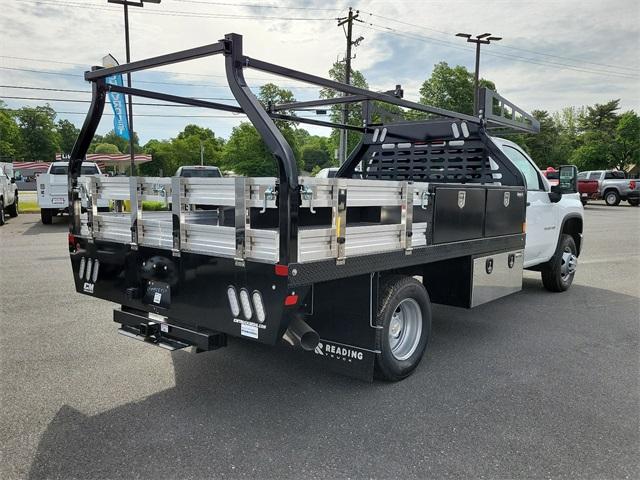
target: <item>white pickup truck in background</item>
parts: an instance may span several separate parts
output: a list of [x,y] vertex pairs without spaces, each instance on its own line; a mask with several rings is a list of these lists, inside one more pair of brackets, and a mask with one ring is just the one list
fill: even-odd
[[[47,173],[36,175],[37,193],[37,198],[38,204],[41,210],[41,219],[43,224],[51,224],[54,216],[63,213],[68,213],[68,162],[53,162],[49,167]],[[94,175],[102,175],[102,174],[97,164],[89,162],[84,162],[81,168],[81,176]],[[98,209],[101,211],[108,211],[109,207],[109,202],[101,199],[98,203]],[[86,207],[86,201],[83,199],[82,207]]]
[[18,189],[16,185],[11,163],[0,163],[0,226],[4,225],[7,213],[11,217],[16,217],[18,214]]

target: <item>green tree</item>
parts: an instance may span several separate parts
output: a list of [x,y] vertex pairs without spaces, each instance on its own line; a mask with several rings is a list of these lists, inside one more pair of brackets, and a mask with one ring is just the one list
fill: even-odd
[[97,145],[96,144],[94,151],[94,153],[99,154],[121,154],[121,153],[116,145],[108,143],[101,143]]
[[522,146],[541,169],[549,167],[557,167],[566,162],[559,140],[560,136],[560,132],[558,126],[551,115],[547,111],[541,110],[534,110],[530,113],[540,122],[540,133],[535,135],[517,135],[512,137],[515,142]]
[[[347,125],[362,126],[363,122],[363,117],[362,104],[358,103],[347,104]],[[345,83],[345,70],[344,61],[336,61],[329,71],[329,76],[332,80]],[[370,88],[363,74],[357,70],[352,70],[351,73],[350,85],[360,88],[366,89]],[[362,136],[359,132],[348,131],[347,136],[347,156],[359,143]],[[331,109],[330,117],[332,122],[339,123],[343,123],[343,117],[344,105],[333,105]],[[343,95],[342,93],[330,88],[323,88],[320,93],[320,98],[335,98]],[[333,129],[330,137],[331,141],[331,146],[330,151],[335,151],[339,145],[340,129]]]
[[606,168],[608,163],[612,160],[610,146],[606,139],[602,134],[595,132],[589,132],[583,135],[582,143],[572,154],[570,158],[570,162],[578,167],[579,171],[590,170],[597,170],[602,168]]
[[[117,146],[119,151],[122,153],[130,153],[130,142],[121,137],[116,134],[114,130],[112,130],[102,137],[101,143],[109,143]],[[141,153],[142,150],[139,144],[139,138],[136,132],[133,133],[134,147],[134,153]]]
[[614,137],[614,144],[615,168],[624,169],[629,166],[640,163],[640,117],[633,111],[627,111],[621,115],[617,124]]
[[327,137],[315,136],[309,136],[301,146],[300,149],[303,168],[306,172],[311,172],[315,167],[324,168],[334,165],[333,157],[330,145],[331,143]]
[[21,150],[21,141],[20,130],[15,120],[15,115],[10,110],[6,109],[6,104],[0,100],[0,161],[10,161],[16,158]]
[[55,124],[56,112],[48,105],[44,106],[26,107],[19,109],[16,116],[22,141],[19,157],[27,161],[31,161],[44,160],[51,161],[55,160],[55,156],[59,149],[59,137]]
[[589,106],[582,113],[579,118],[579,125],[583,132],[596,131],[613,135],[618,122],[617,110],[619,110],[619,105],[620,99],[615,99],[603,104],[595,104],[593,107]]
[[169,140],[160,140],[152,139],[145,144],[144,148],[144,152],[152,155],[152,161],[140,165],[140,175],[153,176],[172,176],[177,168],[178,164],[178,160],[171,141]]
[[[278,171],[276,162],[271,152],[267,147],[255,127],[249,123],[243,121],[239,126],[234,127],[231,135],[224,147],[222,164],[225,170],[231,170],[238,174],[248,176],[277,176]],[[296,144],[294,129],[286,129],[281,132],[285,138],[293,148]],[[294,155],[297,160],[298,168],[302,168],[299,152],[294,148]]]
[[[420,89],[420,103],[453,111],[470,115],[473,115],[474,75],[463,66],[450,67],[447,63],[443,61],[435,65],[431,75],[422,85]],[[496,91],[496,85],[491,81],[480,78],[479,83],[480,87],[486,87],[492,90]]]
[[60,144],[61,153],[70,154],[77,139],[80,131],[73,123],[65,119],[60,119],[57,124],[57,131],[60,139],[59,146]]

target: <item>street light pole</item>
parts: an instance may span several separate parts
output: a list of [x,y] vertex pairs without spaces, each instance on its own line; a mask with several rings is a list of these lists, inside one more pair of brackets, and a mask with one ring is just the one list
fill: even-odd
[[[133,109],[132,97],[129,93],[128,98],[129,133],[130,159],[130,175],[131,177],[135,176],[135,159],[134,144]],[[125,39],[126,59],[126,63],[130,63],[131,60],[130,55],[130,43],[129,28],[128,7],[128,3],[124,2],[124,17]],[[127,84],[130,89],[132,86],[132,82],[131,73],[127,71]]]
[[[108,3],[123,5],[124,9],[125,51],[126,49],[126,63],[130,63],[131,59],[130,52],[129,17],[128,6],[144,7],[144,2],[159,4],[162,0],[140,0],[136,1],[132,0],[107,0]],[[132,97],[129,93],[128,98],[129,141],[130,151],[130,176],[135,176],[135,160],[134,141],[133,118],[133,108]],[[132,85],[131,73],[127,72],[127,85],[130,89]]]
[[475,72],[474,73],[474,90],[473,111],[474,115],[479,115],[480,106],[479,105],[479,79],[480,57],[480,52],[481,44],[489,44],[493,41],[498,41],[502,39],[502,37],[491,36],[491,33],[486,33],[478,35],[473,38],[471,34],[463,33],[457,33],[456,36],[466,38],[467,42],[476,44]]

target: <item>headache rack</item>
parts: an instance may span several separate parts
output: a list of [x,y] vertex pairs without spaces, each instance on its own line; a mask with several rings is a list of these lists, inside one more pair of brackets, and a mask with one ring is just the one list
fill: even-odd
[[[70,232],[93,241],[128,243],[134,251],[142,246],[168,250],[177,258],[184,252],[235,259],[237,266],[247,261],[288,264],[329,261],[342,266],[347,258],[389,253],[410,256],[431,245],[516,235],[521,243],[525,196],[523,177],[489,138],[486,130],[496,128],[535,132],[540,129],[537,120],[493,92],[483,89],[480,104],[486,106],[478,118],[404,100],[399,87],[388,93],[373,92],[244,56],[241,35],[229,34],[214,44],[108,68],[94,67],[84,78],[92,83],[92,103],[72,153],[69,170]],[[103,112],[106,95],[109,91],[182,104],[246,114],[272,153],[279,169],[277,178],[221,178],[79,177],[80,168]],[[110,75],[132,72],[218,54],[224,55],[227,80],[238,106],[107,84],[105,80]],[[341,167],[335,179],[299,177],[293,151],[272,120],[277,119],[362,132],[362,141]],[[242,74],[248,67],[344,93],[341,97],[263,107],[251,91]],[[280,112],[317,106],[361,102],[367,119],[363,126],[344,125]],[[428,114],[434,118],[412,122],[372,123],[373,102],[381,102]],[[130,212],[98,212],[98,200],[130,201]],[[166,204],[166,211],[144,211],[143,202],[151,200]],[[450,208],[451,203],[461,209],[474,202],[463,217]],[[489,205],[503,205],[506,210],[488,209]],[[518,221],[503,222],[503,215]]]

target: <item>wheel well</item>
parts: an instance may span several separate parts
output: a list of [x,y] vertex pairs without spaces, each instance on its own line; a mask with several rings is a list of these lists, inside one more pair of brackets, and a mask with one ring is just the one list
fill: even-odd
[[581,250],[581,245],[583,226],[583,222],[581,218],[577,217],[572,217],[565,220],[562,227],[562,233],[571,235],[576,245],[578,256]]
[[612,191],[616,192],[619,196],[619,192],[617,188],[615,187],[609,187],[604,190],[603,195],[604,196],[608,193]]

